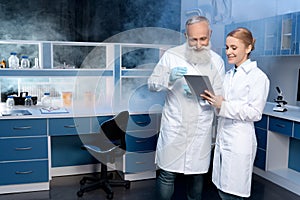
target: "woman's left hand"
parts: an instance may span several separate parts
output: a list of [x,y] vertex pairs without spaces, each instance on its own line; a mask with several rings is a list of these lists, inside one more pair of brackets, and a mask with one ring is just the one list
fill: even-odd
[[206,90],[205,90],[203,94],[200,94],[200,96],[208,101],[208,103],[216,108],[220,109],[223,101],[224,101],[224,98],[223,97],[219,95],[215,95],[210,92]]

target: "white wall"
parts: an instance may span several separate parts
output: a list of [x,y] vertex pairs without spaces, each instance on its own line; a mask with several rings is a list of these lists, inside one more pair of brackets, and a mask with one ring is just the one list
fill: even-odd
[[292,105],[297,106],[296,96],[297,98],[298,80],[298,73],[300,66],[300,56],[267,56],[265,57],[261,57],[257,59],[258,66],[266,73],[270,80],[270,89],[268,99],[268,101],[272,102],[276,99],[277,95],[276,87],[278,87],[283,91],[283,95],[285,99],[288,103],[288,105]]

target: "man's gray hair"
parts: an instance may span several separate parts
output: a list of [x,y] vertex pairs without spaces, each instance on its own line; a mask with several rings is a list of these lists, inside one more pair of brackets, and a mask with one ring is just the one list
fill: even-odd
[[193,24],[200,22],[207,22],[207,23],[209,26],[210,29],[210,24],[209,20],[205,17],[204,16],[200,16],[196,15],[197,16],[193,16],[189,18],[186,22],[186,28],[187,30],[187,26]]

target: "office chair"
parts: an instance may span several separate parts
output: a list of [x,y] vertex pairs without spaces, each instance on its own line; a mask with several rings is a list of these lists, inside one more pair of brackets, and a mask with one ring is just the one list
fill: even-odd
[[116,157],[123,156],[126,150],[126,146],[125,137],[129,115],[129,111],[122,111],[114,117],[104,122],[100,126],[100,134],[95,134],[94,144],[84,144],[81,149],[87,150],[95,157],[100,161],[101,167],[100,178],[99,176],[89,177],[83,177],[80,182],[80,189],[77,193],[77,196],[80,197],[86,192],[97,189],[97,188],[101,188],[105,191],[107,195],[107,199],[112,199],[114,194],[111,187],[114,186],[123,186],[127,189],[131,188],[130,187],[130,181],[123,180],[119,180],[111,179],[108,173],[107,167],[107,163],[114,163]]

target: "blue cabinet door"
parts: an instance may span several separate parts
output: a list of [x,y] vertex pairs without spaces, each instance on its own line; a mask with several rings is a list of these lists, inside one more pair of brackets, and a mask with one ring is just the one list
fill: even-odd
[[264,130],[259,128],[255,128],[256,137],[257,137],[258,148],[260,148],[266,150],[267,138],[267,130]]
[[81,134],[83,135],[79,135],[57,136],[52,136],[51,139],[51,161],[52,167],[56,167],[73,166],[91,164],[98,163],[97,159],[92,156],[88,151],[84,150],[81,149],[81,146],[86,143],[88,144],[92,142],[94,138],[91,134]]
[[264,20],[255,20],[250,22],[250,28],[249,28],[252,33],[253,36],[256,40],[255,44],[255,48],[253,52],[251,52],[251,56],[255,56],[253,57],[259,56],[263,56],[264,54],[264,50],[265,36],[264,38],[265,29]]
[[264,23],[265,25],[264,30],[265,28],[264,39],[264,55],[277,55],[279,50],[278,45],[280,40],[279,33],[280,28],[277,15],[276,17],[271,17],[264,19]]
[[295,54],[298,55],[300,54],[300,45],[299,47],[300,43],[300,12],[296,12],[298,13],[295,13],[296,17],[296,25],[295,36],[296,34],[294,45],[295,43]]
[[261,149],[257,149],[256,158],[255,156],[254,166],[255,166],[263,170],[265,170],[266,155],[266,151]]
[[280,55],[291,55],[295,54],[296,50],[296,29],[297,17],[296,13],[291,13],[283,15],[282,15],[278,17],[280,30],[280,43],[278,44],[280,53]]
[[267,128],[268,116],[266,115],[262,115],[262,116],[261,120],[254,123],[255,127],[256,127],[267,130]]
[[300,139],[300,122],[294,122],[294,137],[298,139]]

